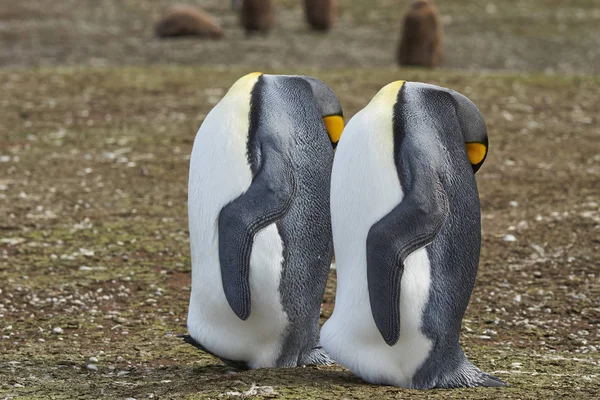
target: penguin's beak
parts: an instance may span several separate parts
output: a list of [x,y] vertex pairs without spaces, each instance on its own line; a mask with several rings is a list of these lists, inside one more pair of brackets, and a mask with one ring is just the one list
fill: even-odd
[[466,148],[468,157],[471,164],[473,168],[474,173],[476,173],[482,165],[486,157],[487,153],[487,146],[483,143],[475,142],[466,143]]
[[332,116],[327,116],[323,118],[326,128],[330,137],[331,142],[334,149],[336,148],[339,141],[341,137],[344,127],[344,121],[343,116],[339,115],[330,115]]

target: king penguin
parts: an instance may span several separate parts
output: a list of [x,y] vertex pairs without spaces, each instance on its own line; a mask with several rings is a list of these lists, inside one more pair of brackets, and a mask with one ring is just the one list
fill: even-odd
[[336,301],[334,311],[321,330],[321,344],[330,356],[368,382],[417,389],[487,386],[505,386],[499,379],[481,371],[467,360],[459,344],[461,324],[475,281],[480,253],[480,206],[474,173],[480,168],[486,158],[488,143],[485,123],[477,107],[466,97],[452,90],[422,83],[398,81],[386,86],[347,124],[336,152],[332,173],[331,200],[332,223],[337,271]]
[[312,77],[271,75],[253,73],[240,78],[206,117],[197,133],[191,154],[188,193],[188,210],[192,271],[192,283],[187,324],[189,333],[184,340],[239,369],[298,366],[312,364],[327,364],[332,362],[319,345],[319,326],[320,308],[330,267],[333,249],[329,202],[331,172],[334,150],[344,127],[341,106],[333,91],[322,82]]

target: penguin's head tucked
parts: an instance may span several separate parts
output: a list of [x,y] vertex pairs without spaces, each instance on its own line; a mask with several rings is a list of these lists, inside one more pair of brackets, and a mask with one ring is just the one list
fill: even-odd
[[333,147],[335,149],[341,137],[344,126],[344,119],[341,105],[337,97],[331,89],[326,84],[315,78],[307,76],[302,76],[303,79],[309,83],[314,97],[317,104],[321,110],[322,117]]
[[462,129],[463,137],[465,142],[467,155],[475,174],[483,164],[487,155],[488,149],[488,138],[486,125],[482,115],[474,103],[465,96],[457,92],[450,90],[450,93],[454,101],[457,116]]
[[[226,96],[237,97],[242,93],[252,96],[256,86],[261,82],[265,84],[264,79],[268,79],[270,83],[292,91],[297,90],[304,90],[309,91],[319,111],[333,147],[335,150],[344,129],[344,120],[341,105],[338,99],[332,90],[323,82],[313,77],[308,76],[286,75],[265,75],[260,72],[255,72],[246,75],[239,79],[232,87]],[[297,85],[301,82],[300,86]]]
[[[450,100],[454,113],[445,111],[440,108],[434,111],[442,121],[448,118],[456,118],[466,149],[466,154],[475,174],[484,163],[488,150],[488,140],[486,124],[477,106],[465,96],[453,90],[434,85],[416,82],[408,82],[400,80],[384,86],[371,101],[370,106],[379,107],[384,104],[394,101],[396,105],[401,104],[401,99],[406,90],[411,90],[415,93],[420,92],[426,102],[437,105],[443,99]],[[451,126],[454,121],[447,121],[446,126]]]

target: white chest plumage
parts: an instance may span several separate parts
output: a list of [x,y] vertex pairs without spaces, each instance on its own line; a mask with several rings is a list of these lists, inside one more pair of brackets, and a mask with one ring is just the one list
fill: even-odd
[[371,226],[399,204],[403,197],[394,162],[392,124],[392,106],[394,102],[389,98],[397,93],[399,87],[389,87],[382,90],[365,109],[354,116],[345,129],[336,153],[333,167],[331,193],[331,212],[337,272],[337,291],[334,312],[321,330],[321,343],[331,357],[367,381],[409,387],[413,376],[430,352],[432,342],[421,332],[422,316],[429,295],[430,277],[430,265],[426,250],[420,249],[414,252],[406,259],[401,285],[400,312],[400,339],[392,348],[386,344],[376,326],[371,313],[367,282],[366,241],[368,232]]
[[221,208],[249,189],[252,179],[252,173],[246,156],[248,136],[250,104],[250,93],[259,75],[250,75],[235,84],[224,98],[208,115],[197,133],[191,157],[188,196],[188,209],[192,264],[192,286],[187,324],[190,334],[210,351],[224,358],[246,361],[252,368],[273,366],[281,350],[281,341],[287,325],[287,317],[281,305],[279,290],[283,258],[283,245],[275,224],[267,226],[255,236],[250,261],[251,316],[245,321],[240,320],[230,308],[223,291],[218,251],[218,219]]

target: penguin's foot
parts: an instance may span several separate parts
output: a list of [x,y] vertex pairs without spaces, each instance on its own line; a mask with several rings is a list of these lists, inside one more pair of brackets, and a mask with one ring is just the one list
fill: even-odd
[[321,346],[313,348],[308,352],[301,356],[299,365],[332,365],[334,362],[326,353]]
[[448,379],[444,379],[443,381],[438,383],[437,388],[449,388],[472,387],[501,387],[508,386],[507,384],[498,378],[482,371],[469,362],[467,360],[463,365],[463,367],[451,375]]

